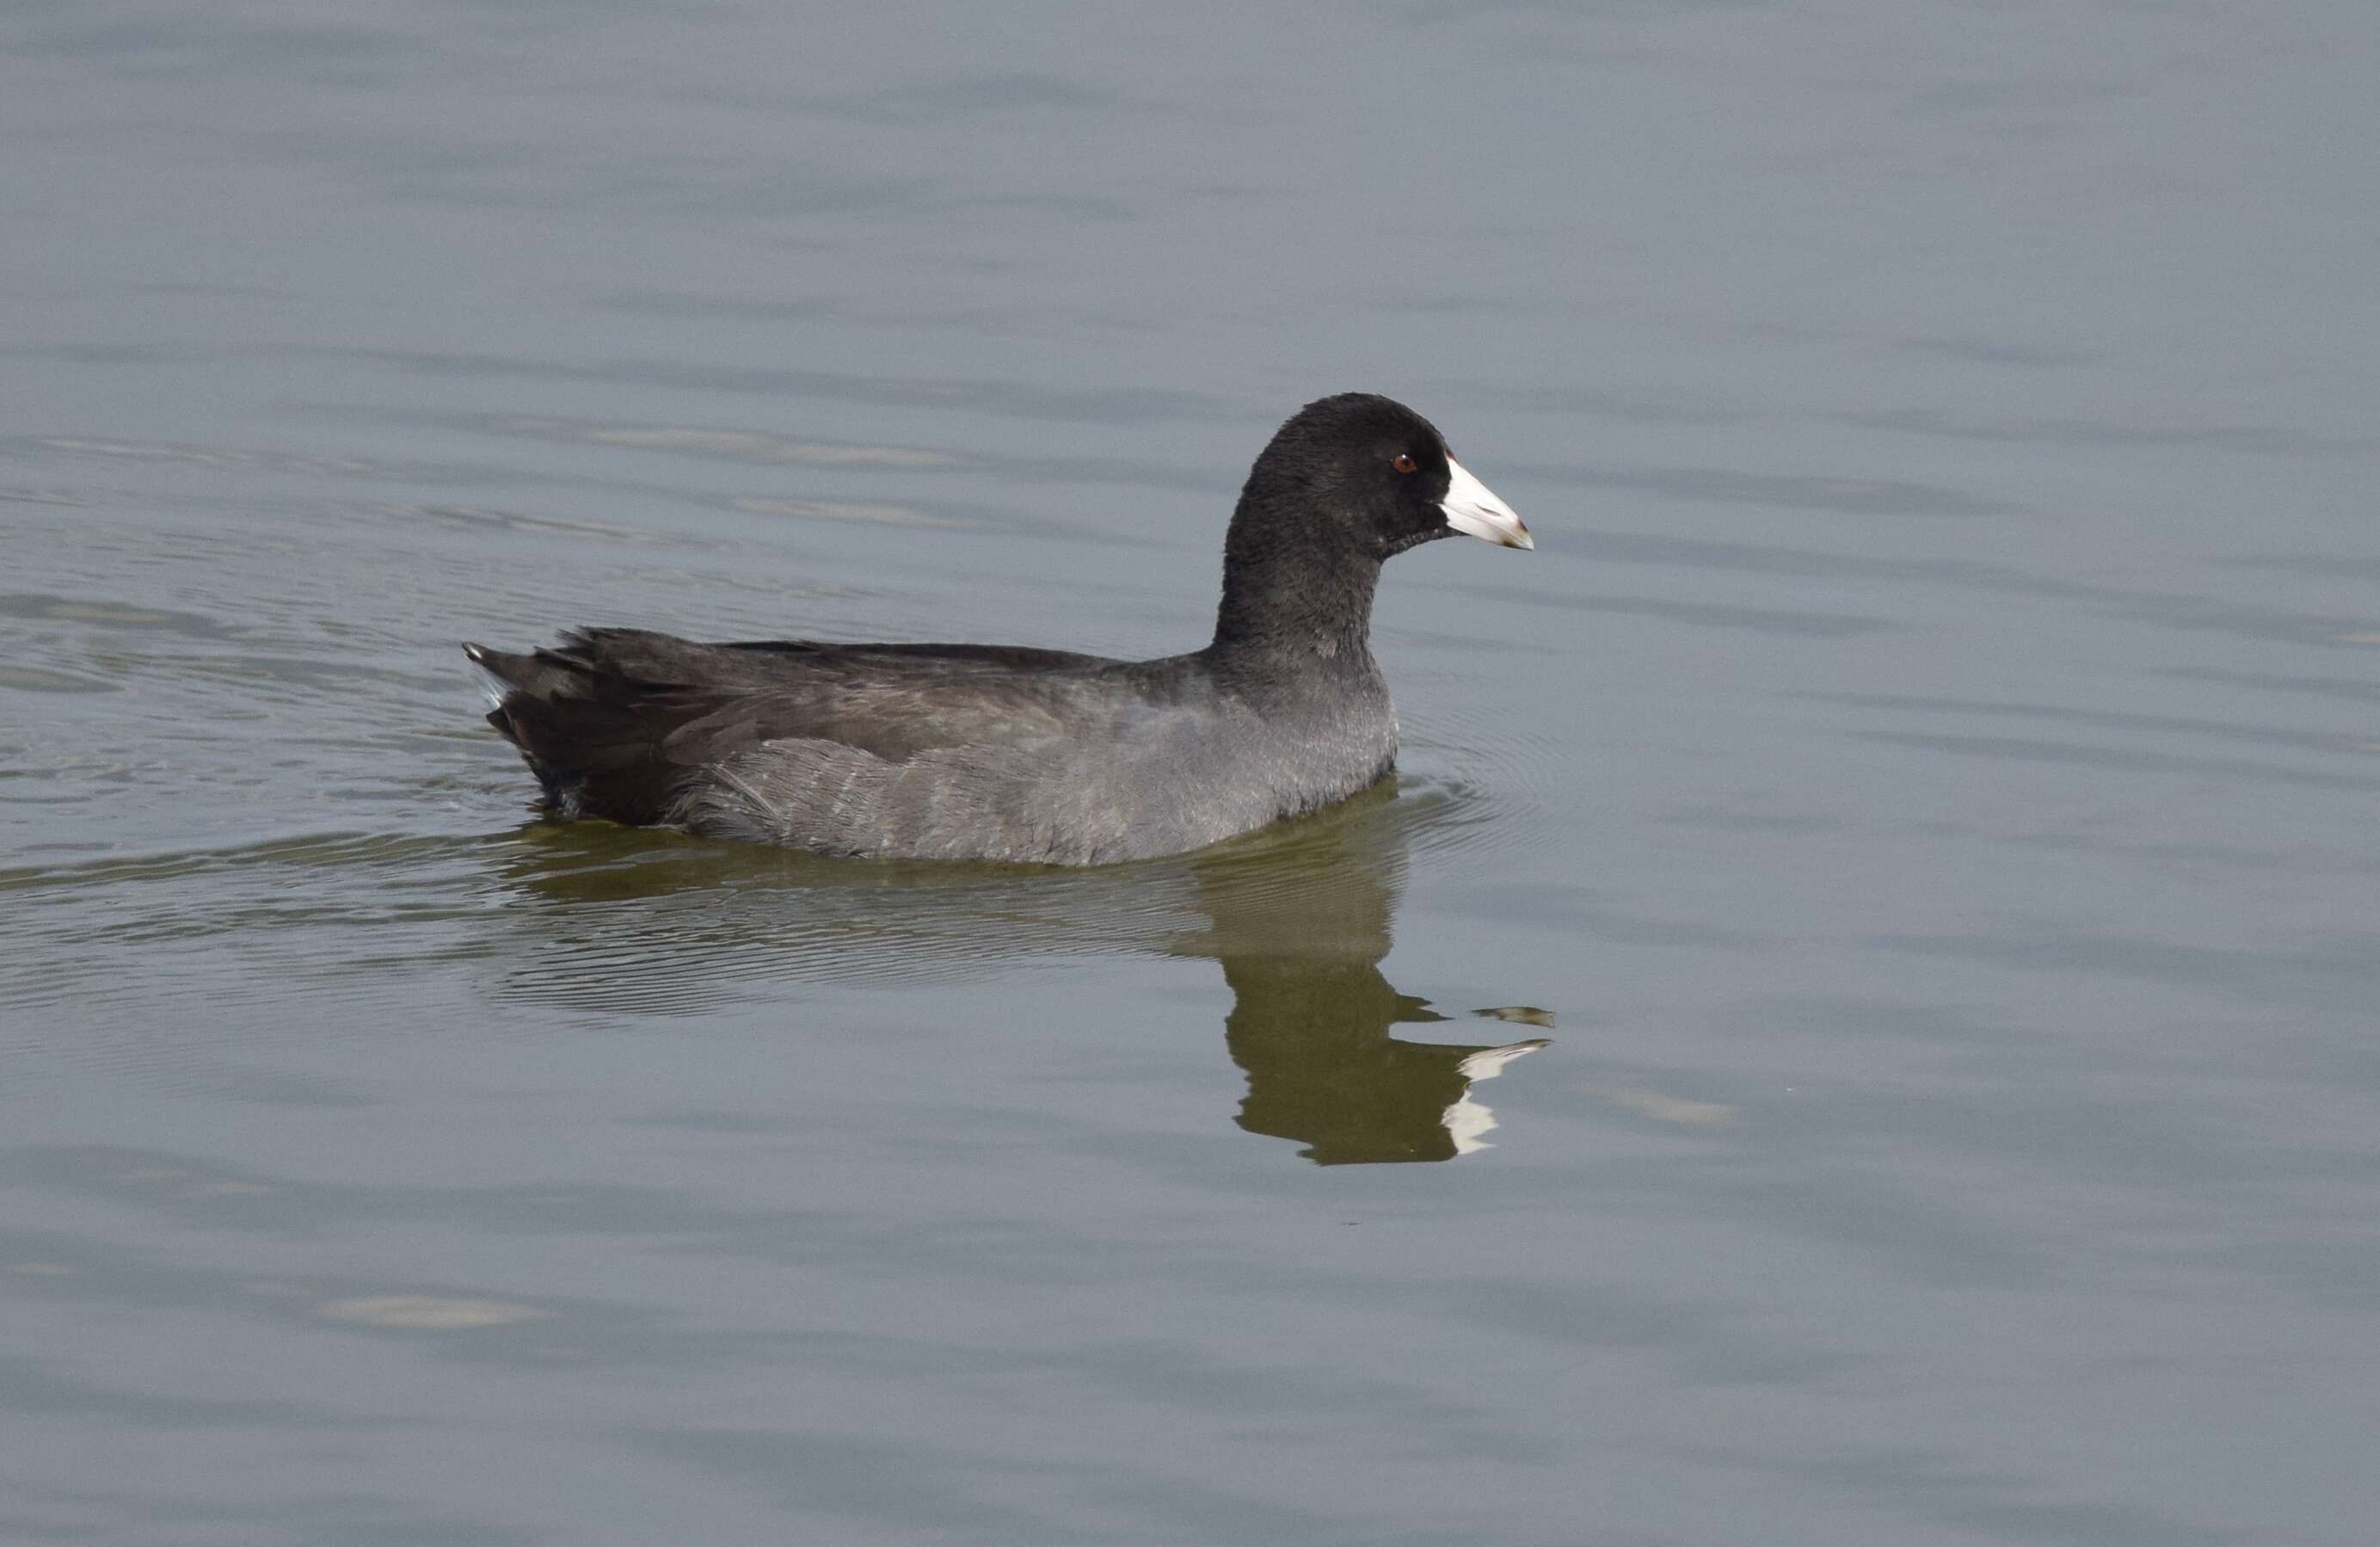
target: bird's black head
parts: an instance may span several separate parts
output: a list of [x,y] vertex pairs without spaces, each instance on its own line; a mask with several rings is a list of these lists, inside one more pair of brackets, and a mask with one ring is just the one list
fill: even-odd
[[1344,394],[1311,402],[1281,426],[1253,468],[1234,525],[1268,519],[1303,530],[1305,539],[1382,559],[1434,539],[1463,532],[1509,547],[1533,548],[1533,540],[1519,518],[1452,457],[1439,432],[1419,414],[1389,397],[1367,394]]
[[1383,396],[1348,393],[1311,402],[1282,425],[1254,464],[1226,539],[1224,593],[1217,642],[1260,639],[1271,642],[1315,637],[1364,637],[1379,563],[1419,543],[1461,532],[1510,547],[1531,548],[1534,541],[1518,517],[1454,459],[1435,427],[1415,411]]

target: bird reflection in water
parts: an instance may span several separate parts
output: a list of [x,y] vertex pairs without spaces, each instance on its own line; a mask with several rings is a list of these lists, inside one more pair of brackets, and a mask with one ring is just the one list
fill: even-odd
[[[1390,786],[1319,815],[1181,859],[1067,872],[829,860],[605,826],[534,824],[501,838],[504,878],[535,903],[514,921],[540,937],[504,955],[504,994],[596,1011],[699,1013],[750,1000],[771,981],[946,981],[1056,954],[1148,954],[1215,959],[1233,997],[1223,1025],[1227,1050],[1248,1081],[1235,1121],[1245,1131],[1300,1142],[1300,1155],[1319,1164],[1450,1160],[1485,1149],[1497,1120],[1474,1089],[1547,1041],[1438,1042],[1392,1036],[1393,1027],[1449,1022],[1425,1000],[1400,993],[1381,974],[1411,837],[1455,799],[1440,792],[1398,795]],[[1553,1024],[1546,1011],[1516,1006],[1476,1013],[1537,1027]]]
[[[1210,857],[1196,863],[1199,901],[1212,922],[1196,952],[1218,960],[1235,999],[1225,1021],[1226,1047],[1249,1081],[1236,1121],[1250,1132],[1303,1141],[1302,1155],[1321,1164],[1448,1160],[1488,1147],[1484,1136],[1498,1126],[1490,1109],[1472,1093],[1475,1083],[1496,1077],[1512,1060],[1547,1045],[1545,1038],[1488,1045],[1409,1041],[1390,1035],[1392,1026],[1446,1022],[1425,1000],[1397,992],[1378,969],[1391,944],[1391,919],[1403,860],[1402,847],[1366,853],[1366,824],[1332,823],[1293,847],[1295,852]],[[1550,1024],[1543,1011],[1481,1012]]]

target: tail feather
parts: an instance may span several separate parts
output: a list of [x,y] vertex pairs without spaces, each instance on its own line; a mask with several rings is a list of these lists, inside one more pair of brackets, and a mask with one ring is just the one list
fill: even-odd
[[670,734],[710,707],[673,688],[637,681],[609,665],[583,635],[565,635],[561,647],[521,654],[466,642],[463,652],[502,688],[486,720],[519,750],[552,806],[567,815],[601,816],[635,825],[670,821],[689,769],[664,749]]
[[573,696],[583,691],[591,676],[591,662],[568,650],[566,640],[565,650],[540,649],[526,654],[496,651],[473,642],[461,646],[468,659],[507,688],[542,696]]

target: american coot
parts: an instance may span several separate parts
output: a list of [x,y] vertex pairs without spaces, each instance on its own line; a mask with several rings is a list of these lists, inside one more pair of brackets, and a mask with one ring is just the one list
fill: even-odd
[[1093,865],[1184,851],[1339,800],[1376,782],[1393,767],[1398,732],[1383,677],[1367,647],[1371,604],[1382,561],[1423,542],[1462,531],[1511,548],[1534,546],[1520,518],[1451,457],[1437,430],[1413,410],[1378,395],[1347,394],[1312,402],[1282,426],[1252,468],[1226,535],[1222,593],[1213,642],[1195,652],[1137,663],[1016,646],[778,641],[705,644],[641,630],[590,628],[565,633],[557,647],[513,655],[466,643],[465,653],[504,687],[490,722],[519,749],[556,812],[773,843],[827,855]]

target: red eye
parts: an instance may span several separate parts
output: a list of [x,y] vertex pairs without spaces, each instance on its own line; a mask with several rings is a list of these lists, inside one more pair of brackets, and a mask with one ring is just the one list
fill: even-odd
[[1416,463],[1409,454],[1400,452],[1392,459],[1392,466],[1400,474],[1409,474],[1416,470]]

